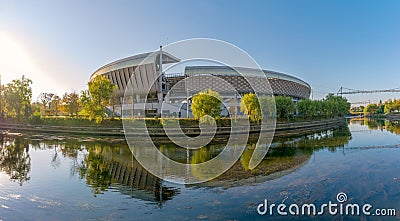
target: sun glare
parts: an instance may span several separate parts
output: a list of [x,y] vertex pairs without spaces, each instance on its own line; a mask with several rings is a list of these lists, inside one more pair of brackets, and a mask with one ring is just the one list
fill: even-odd
[[18,41],[7,35],[0,33],[0,72],[2,79],[2,83],[7,83],[13,79],[18,78],[24,75],[31,78],[39,73],[38,69],[32,60],[28,52],[24,49],[23,45],[18,42]]

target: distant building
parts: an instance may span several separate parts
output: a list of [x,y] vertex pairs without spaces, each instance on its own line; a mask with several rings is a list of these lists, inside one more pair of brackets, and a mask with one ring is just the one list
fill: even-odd
[[[259,91],[265,91],[266,94],[283,95],[290,96],[295,102],[301,99],[309,98],[311,91],[310,85],[301,79],[285,74],[273,71],[263,70],[264,76],[260,76],[260,70],[240,67],[214,66],[187,66],[183,73],[164,73],[158,78],[162,66],[160,66],[160,56],[162,53],[162,64],[176,63],[181,60],[166,52],[159,52],[140,54],[115,61],[101,67],[90,76],[90,82],[96,77],[102,75],[106,76],[112,83],[117,85],[118,89],[115,95],[120,98],[120,104],[115,106],[115,110],[117,114],[121,114],[124,93],[130,79],[134,92],[134,94],[131,99],[135,108],[135,115],[141,116],[161,114],[160,108],[160,104],[165,101],[162,108],[164,114],[174,116],[180,116],[185,117],[190,111],[190,98],[200,91],[210,88],[220,92],[222,97],[229,103],[229,99],[235,98],[235,102],[237,105],[244,93],[254,92],[248,81],[242,75],[249,76],[254,79],[252,85]],[[233,95],[232,90],[224,94],[224,89],[228,83],[237,92]],[[186,103],[189,102],[189,110],[187,110]],[[173,88],[173,93],[167,93]]]

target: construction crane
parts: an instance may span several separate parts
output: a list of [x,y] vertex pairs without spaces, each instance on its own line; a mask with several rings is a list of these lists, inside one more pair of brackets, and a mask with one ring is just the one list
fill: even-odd
[[400,87],[398,88],[392,89],[374,90],[359,90],[347,88],[341,87],[340,88],[336,94],[341,96],[345,94],[361,94],[378,93],[389,93],[400,92]]

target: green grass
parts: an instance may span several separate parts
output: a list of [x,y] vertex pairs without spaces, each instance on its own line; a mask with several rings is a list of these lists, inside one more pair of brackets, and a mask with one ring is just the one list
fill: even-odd
[[[95,120],[90,121],[88,118],[82,117],[56,116],[41,116],[35,115],[30,118],[28,122],[22,122],[12,118],[5,119],[2,123],[28,123],[32,125],[42,125],[57,126],[80,127],[122,127],[122,118],[105,118],[103,122],[99,123],[96,123]],[[167,125],[173,120],[166,118],[167,119],[156,118],[145,118],[146,123],[147,127],[160,127],[160,129],[163,125]],[[199,121],[191,118],[182,118],[178,120],[182,127],[196,127],[199,125]],[[311,119],[299,117],[295,117],[287,120],[278,119],[276,123],[288,123],[309,121],[320,120],[326,120],[324,119]],[[216,120],[216,122],[219,127],[227,127],[231,126],[231,118],[221,118]],[[259,123],[252,123],[253,125]],[[139,123],[142,121],[137,121]],[[136,121],[135,118],[133,121]],[[132,123],[135,124],[135,122]]]
[[96,123],[94,120],[90,121],[89,119],[81,117],[77,117],[57,116],[54,116],[50,117],[32,117],[29,122],[30,124],[35,125],[42,125],[59,126],[80,127],[122,127],[122,123],[121,119],[117,118],[112,119],[110,118],[104,119],[104,121],[100,123]]

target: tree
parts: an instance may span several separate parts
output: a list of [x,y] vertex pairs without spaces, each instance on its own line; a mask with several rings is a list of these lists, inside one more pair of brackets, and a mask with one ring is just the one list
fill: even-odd
[[380,100],[380,102],[378,104],[378,109],[376,111],[377,114],[384,114],[384,103],[383,105],[382,100]]
[[275,97],[276,109],[277,117],[281,119],[287,119],[287,120],[293,117],[295,112],[295,106],[291,98],[292,97],[284,96],[277,96]]
[[384,107],[384,113],[388,114],[389,113],[395,112],[399,113],[400,111],[400,101],[399,99],[395,100],[397,99],[392,100],[390,98],[389,100],[385,102]]
[[40,94],[38,98],[38,102],[39,101],[42,103],[43,107],[43,111],[47,110],[45,109],[50,109],[51,102],[54,95],[54,93],[47,93],[44,92],[40,93]]
[[69,100],[68,111],[70,115],[76,114],[74,115],[78,116],[79,106],[79,95],[76,93],[74,92],[69,94]]
[[222,98],[219,93],[214,91],[210,89],[206,91],[200,92],[197,94],[192,98],[192,103],[191,108],[195,119],[199,119],[204,116],[208,115],[214,118],[219,118],[221,113],[221,110]]
[[117,93],[117,88],[115,88],[110,100],[110,104],[112,108],[112,116],[110,117],[114,118],[115,111],[115,107],[117,104],[121,104],[120,97]]
[[0,86],[0,120],[3,120],[4,116],[5,106],[5,97],[4,93],[5,87],[1,85]]
[[299,114],[300,115],[307,118],[315,118],[313,117],[322,118],[326,118],[341,117],[348,113],[350,109],[350,105],[347,100],[347,99],[339,96],[335,96],[332,94],[328,94],[325,99],[321,100],[314,100],[304,99],[299,101],[297,105],[297,109]]
[[276,109],[275,98],[272,96],[266,96],[264,95],[259,97],[259,101],[262,114],[266,116],[267,117],[275,117],[276,115]]
[[22,78],[14,80],[10,83],[9,83],[3,88],[4,90],[5,108],[7,112],[8,116],[14,117],[20,120],[23,115],[26,120],[31,114],[31,108],[32,89],[31,87],[32,81],[24,76]]
[[114,89],[116,86],[110,82],[111,81],[104,76],[98,76],[92,81],[88,83],[88,90],[81,91],[80,104],[82,105],[84,113],[88,116],[90,120],[94,119],[98,122],[102,122],[106,114],[105,107],[110,104],[110,99]]
[[375,114],[378,109],[378,108],[377,104],[370,104],[365,108],[364,109],[364,115],[370,115]]
[[334,94],[328,94],[325,99],[325,100],[328,104],[330,113],[329,114],[328,116],[331,117],[338,116],[340,117],[346,115],[349,111],[351,106],[350,104],[345,97],[337,96],[332,95]]
[[50,110],[51,114],[56,115],[58,115],[59,107],[60,102],[61,100],[59,96],[55,95],[54,94],[53,98],[50,103]]
[[79,106],[79,96],[77,93],[73,92],[69,94],[67,93],[64,94],[62,99],[61,100],[61,110],[65,113],[73,116],[74,114],[77,116],[78,116]]
[[228,104],[229,103],[234,104],[230,106],[228,106],[228,109],[227,107],[229,115],[230,116],[235,118],[237,117],[238,107],[237,102],[237,98],[229,98]]
[[312,118],[315,116],[316,116],[317,111],[316,108],[317,107],[316,102],[309,99],[301,99],[297,104],[297,108],[298,114],[306,118]]
[[385,102],[384,109],[384,113],[387,114],[391,113],[392,111],[392,109],[393,103],[391,99],[389,99],[389,100]]
[[395,112],[399,113],[400,111],[400,100],[398,99],[394,99],[393,105],[392,108]]
[[97,104],[99,103],[95,101],[88,90],[82,90],[81,93],[80,97],[79,102],[83,108],[83,114],[89,118],[89,120],[91,120],[95,119],[97,123],[98,122],[101,122],[103,119],[105,114],[104,107],[100,105]]
[[241,100],[240,107],[240,111],[247,115],[251,121],[256,122],[260,121],[262,117],[261,109],[259,101],[257,95],[253,93],[247,93],[249,94],[244,94],[244,95]]

